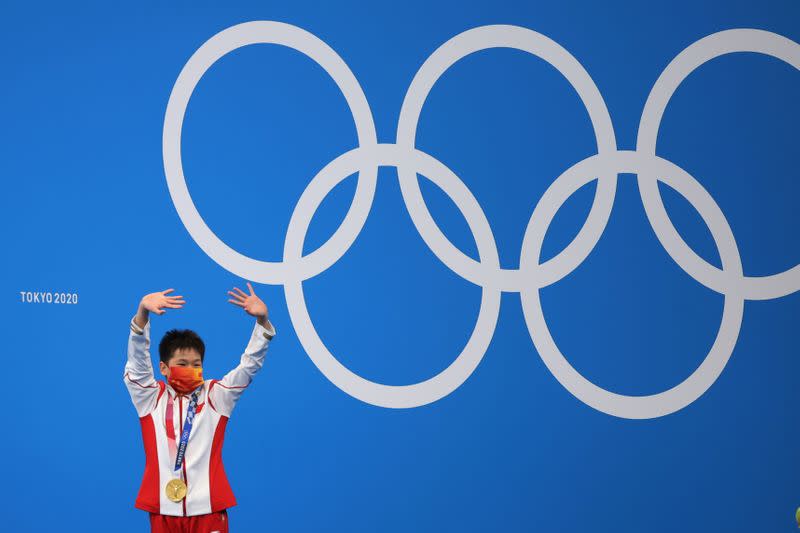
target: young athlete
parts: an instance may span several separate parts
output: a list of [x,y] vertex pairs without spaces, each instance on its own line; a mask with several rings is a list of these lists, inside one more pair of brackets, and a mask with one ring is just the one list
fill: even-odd
[[268,318],[268,310],[248,282],[249,295],[234,286],[229,302],[242,308],[256,320],[250,339],[238,365],[220,380],[204,380],[202,374],[205,346],[199,336],[191,330],[169,330],[159,344],[159,368],[166,381],[155,381],[150,356],[150,312],[161,316],[168,309],[181,309],[185,303],[184,297],[169,295],[174,289],[152,293],[143,297],[130,324],[127,361],[123,378],[139,417],[146,457],[144,475],[135,504],[137,508],[150,512],[151,532],[156,533],[225,533],[229,531],[226,508],[237,505],[222,465],[222,448],[227,421],[238,399],[262,364],[271,339],[276,333]]

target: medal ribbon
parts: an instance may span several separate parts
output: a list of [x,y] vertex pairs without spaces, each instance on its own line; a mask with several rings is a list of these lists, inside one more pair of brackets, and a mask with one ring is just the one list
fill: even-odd
[[169,446],[170,456],[175,456],[175,464],[173,472],[174,477],[182,479],[181,468],[192,427],[197,405],[200,386],[192,393],[191,398],[187,411],[186,419],[183,425],[183,430],[180,437],[180,441],[176,448],[173,421],[173,403],[171,398],[167,405],[166,414],[166,427]]

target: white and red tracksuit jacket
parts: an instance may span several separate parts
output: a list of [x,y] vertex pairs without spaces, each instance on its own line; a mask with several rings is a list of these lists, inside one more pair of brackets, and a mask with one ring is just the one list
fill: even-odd
[[267,329],[257,323],[238,366],[229,372],[220,380],[206,380],[202,386],[182,468],[182,477],[187,485],[187,495],[181,502],[173,502],[166,497],[165,485],[173,476],[175,458],[170,456],[166,427],[166,404],[173,401],[174,435],[179,436],[185,419],[190,397],[178,394],[168,383],[155,380],[150,355],[150,321],[140,329],[132,319],[128,345],[128,357],[123,378],[139,416],[146,458],[144,475],[135,505],[139,509],[164,515],[189,516],[212,513],[237,504],[227,479],[222,462],[222,449],[226,424],[235,405],[254,375],[261,367],[268,347],[275,330],[270,322]]

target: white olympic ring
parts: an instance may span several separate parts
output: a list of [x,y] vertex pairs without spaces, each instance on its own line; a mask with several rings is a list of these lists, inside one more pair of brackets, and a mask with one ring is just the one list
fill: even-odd
[[[507,25],[490,25],[467,30],[444,43],[426,60],[412,81],[401,108],[396,144],[378,144],[372,113],[358,81],[342,59],[319,38],[295,26],[273,21],[254,21],[233,26],[213,36],[194,53],[177,78],[166,109],[163,136],[164,167],[171,198],[190,235],[211,259],[232,273],[257,282],[284,285],[290,317],[303,347],[319,370],[341,390],[369,404],[393,408],[420,407],[447,396],[465,382],[479,364],[492,339],[499,313],[502,292],[519,292],[527,327],[539,355],[556,379],[580,401],[604,413],[623,418],[655,418],[678,411],[703,396],[723,371],[738,339],[746,300],[776,298],[800,290],[800,265],[778,274],[762,277],[745,276],[735,239],[724,214],[708,192],[682,168],[656,155],[656,139],[661,118],[672,93],[691,72],[709,60],[728,53],[748,51],[770,55],[800,69],[800,44],[773,33],[751,29],[725,30],[706,37],[689,46],[670,63],[654,85],[641,117],[636,152],[617,149],[612,121],[599,90],[581,64],[559,44],[530,29]],[[260,261],[238,253],[218,238],[202,219],[188,192],[181,161],[181,130],[188,102],[201,77],[217,60],[237,48],[258,43],[278,44],[300,51],[318,63],[336,81],[354,116],[359,146],[332,160],[310,181],[292,212],[281,262]],[[548,330],[538,291],[570,274],[593,251],[611,215],[618,173],[637,173],[644,208],[659,240],[673,260],[695,280],[725,296],[722,321],[715,342],[703,362],[687,379],[667,391],[645,396],[615,394],[592,383],[575,370],[559,350]],[[461,58],[478,51],[498,47],[519,49],[544,59],[563,74],[586,106],[597,140],[598,153],[572,166],[552,183],[534,209],[524,234],[519,269],[501,269],[496,243],[486,215],[467,186],[444,163],[415,148],[416,126],[427,95],[440,76]],[[456,274],[482,288],[481,305],[473,333],[464,349],[446,369],[430,379],[409,385],[391,386],[370,381],[349,370],[332,355],[317,334],[306,307],[302,282],[324,271],[344,255],[362,229],[372,205],[380,166],[396,166],[403,199],[418,232],[435,255]],[[669,218],[657,189],[661,180],[690,201],[710,229],[721,259],[721,270],[703,260],[682,239]],[[541,247],[549,224],[564,202],[583,185],[597,178],[596,194],[586,222],[571,243],[554,258],[540,264]],[[448,240],[427,210],[416,176],[421,173],[442,189],[462,212],[477,243],[479,262],[465,255]],[[302,251],[310,220],[328,193],[342,180],[358,172],[358,183],[354,199],[340,227],[326,243],[304,257]]]

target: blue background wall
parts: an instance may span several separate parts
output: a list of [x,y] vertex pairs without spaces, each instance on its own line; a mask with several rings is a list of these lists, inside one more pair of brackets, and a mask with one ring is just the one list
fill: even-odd
[[[5,4],[0,25],[0,173],[5,184],[0,213],[4,247],[2,294],[5,429],[1,440],[3,527],[6,531],[144,531],[147,516],[132,507],[144,463],[137,418],[121,379],[129,321],[142,294],[174,287],[189,300],[185,308],[153,319],[154,344],[169,327],[195,328],[207,341],[206,377],[219,377],[237,362],[253,321],[226,301],[229,287],[245,283],[206,257],[183,227],[167,191],[160,146],[165,107],[177,75],[191,54],[211,36],[230,25],[251,20],[281,20],[305,28],[331,45],[352,68],[371,104],[380,142],[393,142],[401,101],[416,70],[438,45],[466,29],[495,22],[522,25],[549,36],[570,51],[594,78],[610,110],[620,149],[633,149],[644,100],[667,63],[692,42],[716,31],[739,27],[764,28],[800,42],[800,3],[786,2],[403,2],[287,2],[147,4]],[[651,420],[626,420],[603,414],[579,402],[554,379],[535,352],[515,293],[504,293],[497,329],[484,359],[464,385],[439,402],[409,410],[384,409],[355,400],[331,384],[307,358],[290,322],[281,286],[256,285],[278,330],[263,370],[231,418],[225,449],[226,466],[240,504],[230,514],[234,531],[790,531],[800,499],[798,314],[800,295],[747,303],[739,341],[721,377],[702,398],[677,413]],[[189,190],[206,222],[230,246],[257,259],[280,261],[290,215],[306,184],[323,165],[357,144],[351,112],[332,80],[312,60],[284,47],[257,45],[236,51],[212,66],[190,101],[184,126],[183,157]],[[701,363],[719,328],[723,297],[692,280],[668,257],[646,220],[634,176],[622,175],[611,220],[595,250],[575,272],[541,292],[553,337],[575,367],[595,383],[624,394],[652,394],[681,382]],[[715,198],[733,228],[747,275],[768,275],[800,263],[797,154],[800,72],[778,60],[753,54],[734,54],[710,62],[686,79],[666,108],[657,152],[691,172]],[[462,59],[437,82],[422,112],[416,144],[452,168],[470,188],[490,219],[503,267],[516,268],[527,221],[543,191],[565,168],[597,151],[588,116],[572,87],[546,62],[513,50],[490,50]],[[311,316],[323,340],[342,363],[367,378],[389,384],[413,383],[435,375],[451,362],[472,332],[481,290],[445,268],[427,248],[406,214],[394,169],[382,168],[370,217],[352,248],[328,270],[304,284]],[[668,187],[661,187],[669,213],[687,242],[707,260],[719,263],[711,236],[689,204]],[[327,241],[350,205],[357,178],[351,176],[330,194],[313,220],[305,246],[308,253]],[[553,256],[569,242],[584,221],[595,190],[592,183],[574,195],[559,213],[545,241],[545,256]],[[474,242],[459,211],[437,187],[421,177],[425,199],[447,236],[466,253],[477,258]],[[22,303],[19,291],[75,292],[78,305]]]

